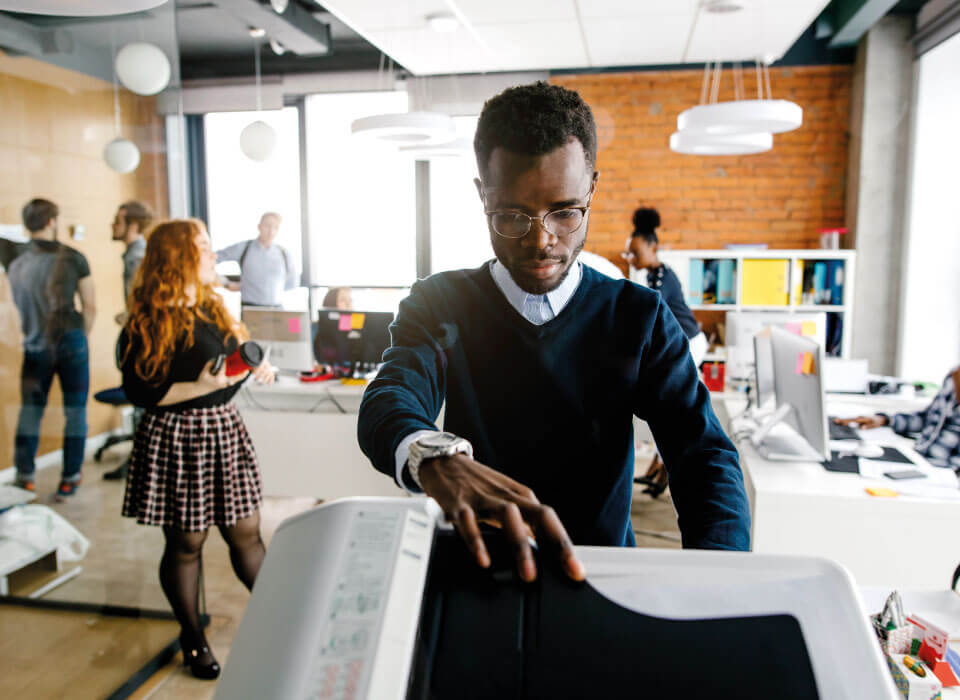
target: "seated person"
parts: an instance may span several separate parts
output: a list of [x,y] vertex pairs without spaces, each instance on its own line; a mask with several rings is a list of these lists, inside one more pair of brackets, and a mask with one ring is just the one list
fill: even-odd
[[348,287],[330,287],[323,300],[322,308],[327,309],[335,309],[348,311],[353,309],[351,289]]
[[837,423],[865,429],[889,426],[897,433],[906,436],[917,435],[915,450],[934,466],[952,468],[960,473],[960,406],[957,401],[960,396],[960,366],[948,373],[939,392],[927,408],[915,413],[881,414],[845,419],[834,419]]

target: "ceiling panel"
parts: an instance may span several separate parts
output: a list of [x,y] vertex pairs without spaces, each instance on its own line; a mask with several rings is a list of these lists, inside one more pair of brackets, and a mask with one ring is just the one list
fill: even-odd
[[[411,0],[385,3],[380,0],[324,0],[323,6],[396,61],[418,75],[507,70],[512,71],[613,66],[694,63],[717,60],[749,60],[758,56],[781,57],[826,6],[830,0],[741,0],[744,9],[737,13],[715,14],[701,10],[699,0]],[[469,24],[450,35],[431,32],[425,19],[430,13],[457,11]],[[689,51],[683,56],[689,40]]]

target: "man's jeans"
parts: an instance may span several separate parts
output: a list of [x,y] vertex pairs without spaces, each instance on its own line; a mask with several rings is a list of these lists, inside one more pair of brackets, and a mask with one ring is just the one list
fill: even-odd
[[18,478],[32,480],[35,469],[35,457],[38,449],[41,422],[54,374],[58,375],[62,391],[65,419],[63,446],[63,467],[62,480],[70,482],[79,481],[84,455],[87,432],[86,407],[89,389],[89,355],[87,339],[82,329],[66,332],[56,346],[39,352],[25,351],[21,380],[22,402],[17,429],[14,460]]

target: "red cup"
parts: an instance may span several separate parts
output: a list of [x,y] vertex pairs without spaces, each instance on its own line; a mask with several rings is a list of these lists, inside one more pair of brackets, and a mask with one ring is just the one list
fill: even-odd
[[250,370],[254,370],[262,363],[264,356],[264,350],[259,344],[253,341],[248,341],[241,344],[234,353],[229,356],[226,360],[226,376],[234,376]]

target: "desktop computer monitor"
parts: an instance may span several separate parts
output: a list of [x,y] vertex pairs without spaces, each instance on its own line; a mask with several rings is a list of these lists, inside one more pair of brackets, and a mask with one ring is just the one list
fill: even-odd
[[754,373],[756,388],[756,408],[761,411],[774,405],[776,399],[772,347],[769,330],[765,330],[755,335],[753,340],[755,360],[754,367]]
[[333,367],[335,372],[342,376],[360,375],[375,370],[382,360],[383,353],[392,344],[389,329],[395,314],[388,312],[347,311],[329,308],[321,308],[318,315],[314,337],[314,353],[318,362]]
[[[770,333],[773,363],[774,389],[778,408],[754,436],[753,441],[762,455],[769,459],[800,461],[826,461],[830,458],[829,437],[825,407],[823,381],[824,356],[822,348],[816,341],[772,326]],[[793,428],[798,436],[770,435],[770,430],[779,422],[784,422]]]
[[312,371],[314,367],[310,315],[308,311],[291,311],[265,307],[243,306],[241,317],[249,332],[251,339],[263,345],[265,350],[269,348],[269,362],[281,370],[298,371]]

